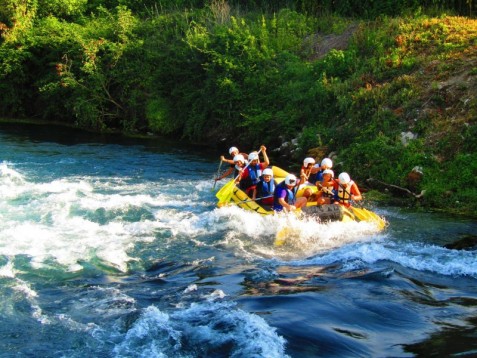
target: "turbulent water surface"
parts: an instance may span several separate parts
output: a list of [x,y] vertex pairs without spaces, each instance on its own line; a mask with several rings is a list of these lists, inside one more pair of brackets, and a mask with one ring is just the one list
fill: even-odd
[[[1,125],[0,130],[0,357],[366,357],[463,356],[477,355],[477,251],[446,249],[443,245],[476,232],[477,222],[431,214],[415,213],[395,208],[371,208],[389,222],[384,233],[367,223],[321,223],[311,219],[300,221],[293,217],[261,217],[234,207],[216,208],[212,177],[217,168],[219,155],[157,141],[121,143],[41,127],[23,128]],[[292,229],[285,246],[273,246],[275,234],[285,226]]]

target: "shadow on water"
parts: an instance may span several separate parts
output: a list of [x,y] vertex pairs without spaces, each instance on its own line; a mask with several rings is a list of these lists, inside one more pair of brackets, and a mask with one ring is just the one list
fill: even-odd
[[477,235],[462,234],[454,241],[448,244],[444,245],[444,247],[449,249],[456,250],[477,250]]
[[0,127],[3,133],[14,135],[17,140],[20,139],[31,142],[52,142],[64,145],[91,144],[94,143],[106,145],[108,144],[130,146],[142,146],[152,152],[185,154],[199,151],[201,155],[206,159],[218,158],[216,149],[212,149],[209,145],[203,145],[191,143],[186,141],[154,136],[148,137],[129,137],[124,135],[111,133],[96,133],[60,125],[50,124],[14,123],[0,121]]
[[404,351],[412,353],[417,357],[477,357],[477,315],[464,320],[468,324],[464,326],[458,325],[451,325],[443,324],[442,330],[431,334],[429,338],[415,344],[403,345]]
[[272,270],[250,270],[244,282],[244,294],[239,300],[247,309],[265,317],[287,341],[287,352],[293,357],[366,357],[376,356],[423,357],[474,356],[477,352],[476,328],[477,318],[472,312],[477,305],[476,284],[473,278],[460,278],[457,283],[453,278],[410,269],[392,262],[381,263],[351,270],[342,264],[304,266],[296,267],[284,265]]

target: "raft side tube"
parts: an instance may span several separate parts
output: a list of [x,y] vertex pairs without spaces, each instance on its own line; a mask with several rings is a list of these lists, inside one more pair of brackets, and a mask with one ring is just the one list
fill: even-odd
[[280,178],[285,178],[289,173],[283,169],[277,166],[272,166],[273,175],[275,179]]
[[256,202],[251,200],[249,196],[242,190],[238,188],[234,188],[233,194],[231,200],[233,202],[237,205],[243,209],[256,212],[263,215],[268,215],[273,213],[273,211],[266,210],[266,209],[261,206]]

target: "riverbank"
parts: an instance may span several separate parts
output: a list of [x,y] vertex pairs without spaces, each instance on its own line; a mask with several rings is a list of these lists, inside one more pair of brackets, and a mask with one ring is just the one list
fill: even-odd
[[[10,129],[17,126],[21,128],[33,126],[42,130],[35,130],[36,136],[33,140],[43,140],[46,138],[50,139],[54,137],[61,143],[73,144],[71,143],[89,143],[93,142],[128,145],[144,145],[149,148],[153,148],[159,143],[163,145],[179,146],[176,140],[155,135],[130,135],[117,132],[103,133],[92,132],[59,122],[43,120],[42,121],[23,119],[0,118],[0,130],[4,124]],[[363,192],[366,205],[370,205],[374,207],[395,207],[408,208],[414,211],[433,212],[454,215],[464,218],[477,218],[476,214],[472,212],[461,211],[446,207],[441,208],[426,206],[424,200],[420,200],[412,197],[400,195],[394,195],[387,190],[377,190],[367,184],[366,180],[358,183]],[[184,148],[192,153],[204,153],[204,157],[213,160],[219,156],[222,152],[215,148],[208,147],[185,141],[181,141]],[[277,165],[298,171],[299,167],[294,162],[292,156],[286,158],[280,157],[281,161],[274,160]],[[57,136],[52,136],[52,132],[56,132],[56,127],[61,133]]]
[[367,180],[387,184],[389,190],[401,188],[408,191],[418,206],[443,208],[458,212],[477,212],[476,174],[477,170],[477,97],[477,23],[475,19],[419,10],[391,16],[351,17],[326,14],[315,15],[292,8],[280,7],[273,11],[243,11],[233,3],[215,2],[209,7],[163,9],[145,13],[133,8],[103,8],[85,21],[83,15],[66,19],[32,12],[35,21],[18,19],[2,29],[0,81],[0,116],[16,118],[51,118],[68,126],[83,128],[91,132],[142,138],[169,138],[225,153],[230,145],[253,149],[266,142],[278,162],[296,166],[307,156],[333,156],[337,170],[348,171],[360,185],[378,189]]

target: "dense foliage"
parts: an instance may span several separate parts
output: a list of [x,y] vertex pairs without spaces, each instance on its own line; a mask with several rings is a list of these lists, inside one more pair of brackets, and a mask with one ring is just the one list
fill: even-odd
[[[477,11],[474,0],[414,0],[350,1],[283,0],[271,1],[180,0],[159,2],[152,0],[0,0],[0,116],[49,119],[97,131],[117,130],[126,133],[151,133],[216,144],[224,141],[251,149],[263,142],[273,149],[294,138],[298,139],[298,149],[288,147],[288,156],[299,162],[309,148],[316,148],[324,154],[336,153],[337,170],[347,168],[359,182],[371,178],[418,192],[425,188],[424,204],[472,212],[477,208],[475,139],[477,56],[477,22],[470,17]],[[408,175],[413,167],[421,167],[424,175],[421,181],[409,183]],[[442,15],[443,10],[468,17]]]

